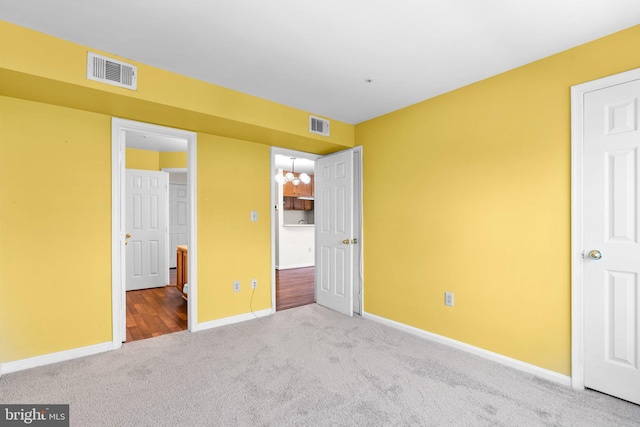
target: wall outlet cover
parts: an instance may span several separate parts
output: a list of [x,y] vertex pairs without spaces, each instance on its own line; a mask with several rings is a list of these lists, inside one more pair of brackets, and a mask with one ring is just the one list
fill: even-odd
[[234,281],[233,284],[233,288],[234,292],[239,292],[240,290],[240,281]]
[[454,305],[454,294],[451,292],[445,292],[445,305],[448,306],[453,307]]

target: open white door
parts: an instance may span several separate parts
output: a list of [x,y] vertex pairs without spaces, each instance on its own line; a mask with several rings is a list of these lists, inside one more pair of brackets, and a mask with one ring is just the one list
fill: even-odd
[[125,174],[126,210],[125,227],[127,243],[126,250],[126,290],[134,290],[165,286],[169,283],[168,270],[167,236],[168,232],[168,173],[159,171],[137,170],[127,169]]
[[640,221],[640,129],[640,79],[622,84],[618,83],[584,94],[584,227],[583,271],[584,277],[584,386],[640,404],[640,234],[638,228]]
[[358,243],[354,235],[354,188],[353,167],[354,161],[353,150],[346,150],[317,159],[315,166],[315,191],[316,209],[315,213],[316,247],[316,297],[319,304],[349,316],[353,316],[353,286],[354,274],[353,245]]

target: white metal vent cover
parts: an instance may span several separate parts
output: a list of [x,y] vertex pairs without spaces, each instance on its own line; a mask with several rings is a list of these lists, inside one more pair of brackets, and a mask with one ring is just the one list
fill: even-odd
[[309,116],[309,129],[310,133],[313,133],[325,136],[330,136],[330,122],[327,120],[312,116]]
[[125,88],[137,90],[137,67],[134,65],[93,53],[88,51],[87,66],[87,79],[98,81]]

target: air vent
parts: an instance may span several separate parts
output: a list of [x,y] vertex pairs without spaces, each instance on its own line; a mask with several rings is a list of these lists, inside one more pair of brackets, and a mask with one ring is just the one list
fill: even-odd
[[309,132],[325,136],[330,136],[330,122],[327,120],[312,116],[309,116]]
[[136,90],[137,86],[137,67],[114,59],[105,57],[88,51],[87,70],[87,79],[93,80],[129,89]]

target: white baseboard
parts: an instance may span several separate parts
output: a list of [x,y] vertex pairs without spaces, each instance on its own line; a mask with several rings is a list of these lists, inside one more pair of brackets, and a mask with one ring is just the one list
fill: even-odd
[[572,386],[571,377],[552,371],[515,359],[446,337],[382,317],[369,313],[363,312],[363,317],[409,333],[425,339],[450,346],[476,355],[528,373],[553,382],[568,386]]
[[276,265],[276,269],[279,270],[295,269],[298,268],[314,267],[316,265],[313,263],[306,263],[304,264],[298,264],[286,265],[282,266],[280,265]]
[[265,317],[270,315],[275,312],[270,308],[268,309],[264,309],[259,311],[242,314],[215,320],[202,323],[198,323],[196,331],[200,331],[238,323],[255,319],[256,318]]
[[[113,350],[120,347],[111,342],[107,342],[99,344],[34,357],[0,364],[0,377],[5,374],[65,361]],[[200,331],[204,330],[251,320],[273,314],[275,311],[270,308],[250,313],[243,314],[198,324],[196,331]]]
[[6,374],[32,368],[65,361],[113,350],[114,348],[112,341],[99,344],[53,353],[0,364],[0,374]]

